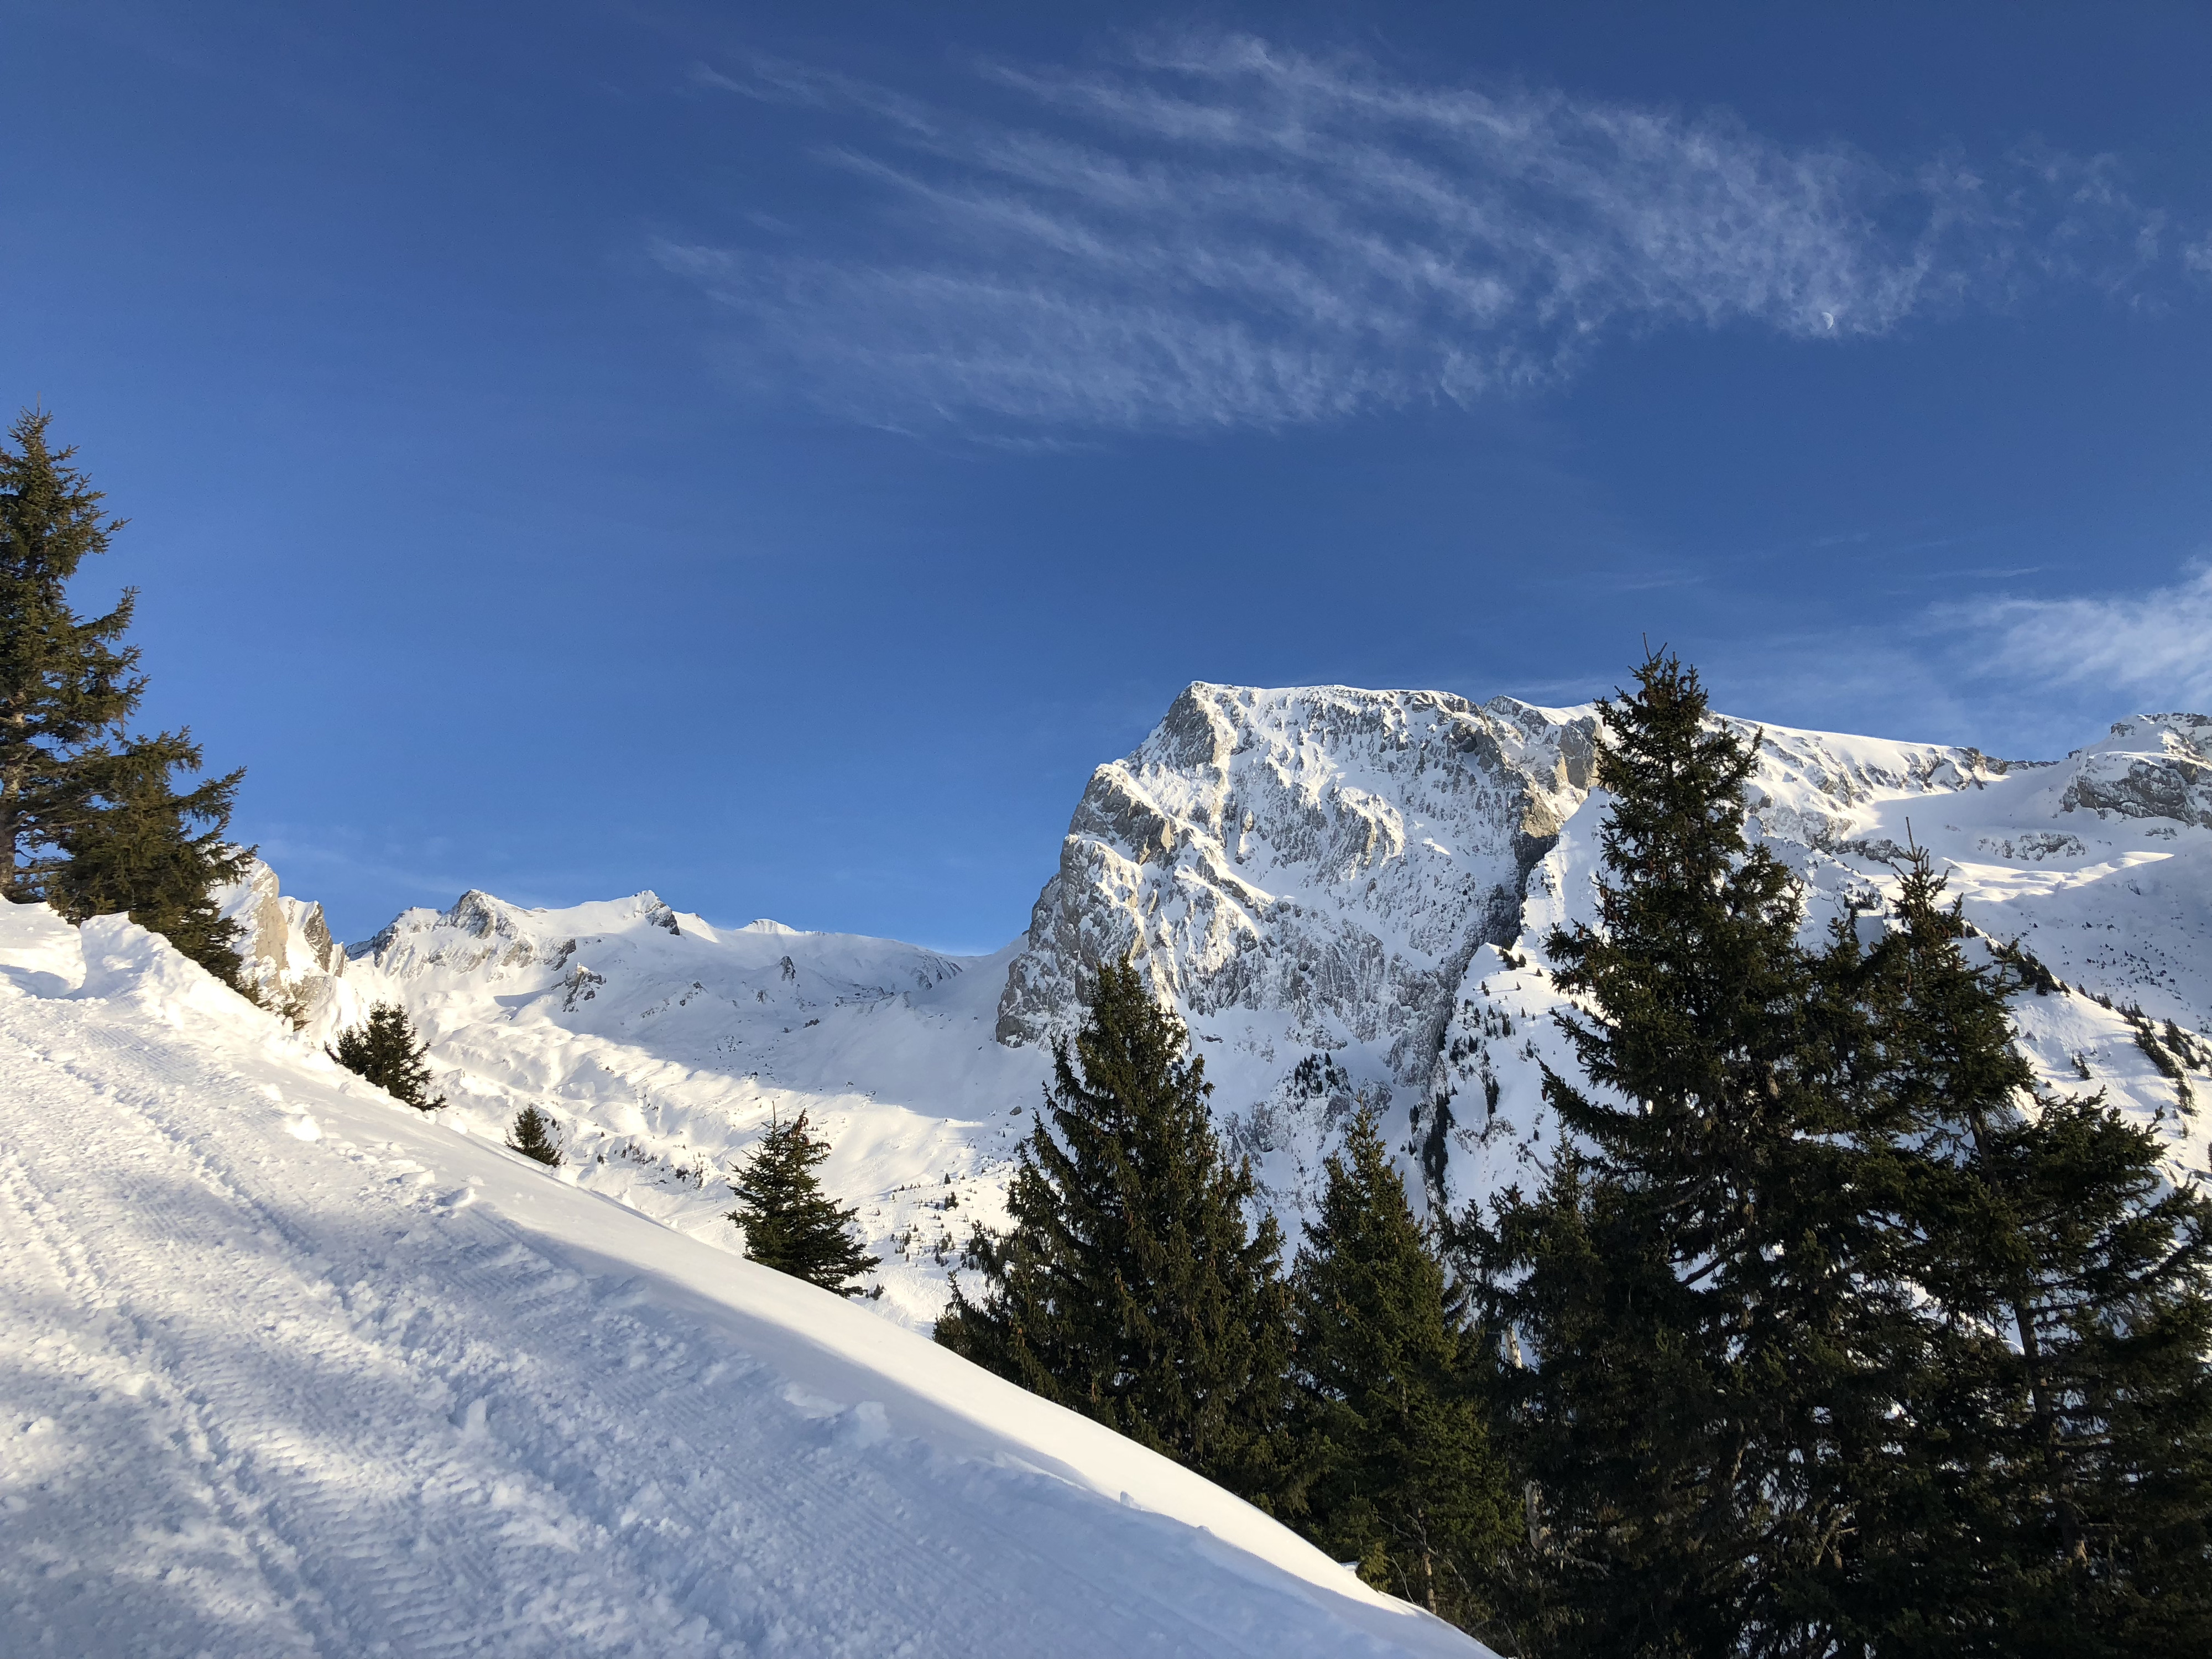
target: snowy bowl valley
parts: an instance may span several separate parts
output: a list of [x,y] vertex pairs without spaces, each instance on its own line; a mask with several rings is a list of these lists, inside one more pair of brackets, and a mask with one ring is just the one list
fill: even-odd
[[[1559,923],[1591,915],[1596,711],[1334,687],[1264,690],[1196,684],[1082,793],[1023,936],[988,957],[759,921],[716,925],[647,893],[553,910],[471,891],[348,947],[264,865],[228,893],[258,1008],[119,916],[70,927],[42,906],[0,909],[0,1200],[7,1334],[0,1591],[13,1652],[1479,1654],[1484,1650],[1182,1468],[972,1366],[928,1340],[971,1227],[1000,1228],[1014,1153],[1098,966],[1127,960],[1187,1023],[1210,1080],[1214,1123],[1295,1243],[1347,1119],[1375,1106],[1417,1207],[1457,1212],[1531,1179],[1558,1137],[1538,1088],[1542,1066],[1569,1067],[1543,941]],[[2212,718],[2172,713],[2124,720],[2058,762],[1760,726],[1751,829],[1802,880],[1808,933],[1883,911],[1907,847],[1928,848],[1976,930],[2045,970],[2012,1006],[2022,1048],[2051,1087],[2100,1090],[2160,1135],[2172,1170],[2212,1176]],[[804,1113],[835,1148],[823,1176],[883,1264],[851,1304],[743,1259],[726,1176],[770,1125]],[[325,1045],[389,1001],[423,1033],[443,1110],[415,1113],[334,1065]],[[566,1159],[550,1171],[502,1145],[522,1107],[551,1117]]]

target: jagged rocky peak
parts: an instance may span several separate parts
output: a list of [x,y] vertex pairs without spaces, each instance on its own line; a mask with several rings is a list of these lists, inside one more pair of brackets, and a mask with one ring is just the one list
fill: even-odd
[[248,858],[241,878],[213,894],[220,914],[240,925],[238,949],[245,982],[272,1006],[292,1007],[311,994],[321,980],[343,975],[347,953],[331,934],[321,905],[283,896],[276,872],[258,857]]
[[2212,717],[2185,713],[2140,715],[2112,724],[2106,738],[2069,757],[2069,779],[2061,799],[2063,811],[2081,810],[2131,818],[2163,818],[2193,826],[2212,828]]
[[512,937],[518,933],[512,906],[478,889],[465,891],[448,909],[439,915],[437,924],[472,937],[483,938],[495,935]]
[[679,915],[649,889],[620,900],[589,903],[557,911],[517,905],[479,890],[469,890],[443,912],[419,907],[404,912],[353,955],[374,958],[387,973],[404,974],[434,966],[466,974],[482,967],[501,971],[559,959],[574,951],[580,932],[610,936],[648,927],[677,936],[684,931]]
[[1320,1048],[1382,1041],[1396,1047],[1428,1023],[1481,941],[1516,935],[1524,875],[1589,789],[1595,720],[1589,709],[1550,710],[1504,697],[1480,707],[1447,693],[1326,687],[1270,690],[1195,683],[1177,697],[1158,727],[1128,757],[1098,768],[1080,800],[1001,1000],[998,1036],[1010,1045],[1042,1042],[1067,1029],[1085,979],[1103,962],[1134,957],[1160,993],[1197,1017],[1233,1008],[1289,1010],[1295,1040]]

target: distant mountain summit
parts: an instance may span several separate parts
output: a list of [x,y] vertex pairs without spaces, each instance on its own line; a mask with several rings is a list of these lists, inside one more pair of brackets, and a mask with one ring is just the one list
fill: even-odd
[[[573,1177],[707,1237],[727,1236],[717,1172],[775,1115],[806,1109],[839,1146],[826,1178],[842,1201],[860,1204],[897,1313],[927,1321],[970,1220],[999,1218],[1008,1156],[1099,963],[1132,958],[1188,1022],[1213,1084],[1216,1117],[1288,1223],[1302,1217],[1339,1126],[1361,1098],[1380,1107],[1414,1189],[1455,1206],[1529,1176],[1555,1133],[1537,1091],[1541,1064],[1565,1066],[1541,943],[1557,923],[1587,914],[1602,793],[1594,792],[1595,709],[1340,687],[1263,690],[1194,684],[1133,754],[1098,768],[1079,799],[1024,937],[994,957],[954,957],[893,941],[801,932],[767,920],[720,929],[650,894],[559,909],[527,909],[472,890],[444,912],[416,908],[338,957],[316,908],[282,896],[264,870],[233,894],[255,979],[318,1030],[334,1030],[379,998],[403,1000],[428,1036],[458,1123],[490,1135],[523,1103],[550,1107],[571,1144]],[[1730,722],[1760,742],[1752,828],[1805,881],[1810,930],[1845,912],[1877,913],[1907,842],[1930,848],[1985,936],[2019,943],[2050,971],[2051,989],[2019,1003],[2024,1043],[2055,1086],[2094,1082],[2164,1124],[2177,1163],[2206,1168],[2212,1017],[2212,718],[2137,715],[2058,763],[2007,762],[1970,749]],[[2182,1115],[2174,1064],[2205,1107]]]
[[[1477,1198],[1533,1160],[1547,1131],[1533,1062],[1570,1063],[1555,1044],[1541,941],[1559,921],[1586,915],[1602,795],[1592,793],[1595,708],[1547,708],[1503,697],[1479,706],[1443,693],[1327,687],[1266,690],[1194,684],[1131,756],[1097,769],[1080,800],[1000,999],[996,1035],[1009,1045],[1045,1044],[1070,1029],[1079,986],[1103,960],[1133,957],[1191,1022],[1217,1086],[1216,1108],[1282,1206],[1301,1210],[1335,1127],[1361,1097],[1385,1109],[1438,1200]],[[1978,928],[2024,946],[2080,991],[2202,1031],[2212,1018],[2212,720],[2140,715],[2057,764],[2000,761],[1978,750],[1815,732],[1729,720],[1759,744],[1752,830],[1805,880],[1811,932],[1842,911],[1875,909],[1908,840],[1933,850]],[[2116,1014],[2100,1009],[2112,1081],[2142,1084],[2146,1107],[2173,1097]],[[2051,1075],[2081,1082],[2069,1054],[2048,1055]]]

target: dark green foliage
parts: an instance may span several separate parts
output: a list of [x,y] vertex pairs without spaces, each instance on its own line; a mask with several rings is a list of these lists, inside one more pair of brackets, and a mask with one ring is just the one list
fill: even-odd
[[388,1093],[402,1103],[426,1112],[445,1107],[445,1097],[430,1094],[431,1073],[424,1060],[428,1043],[419,1041],[405,1011],[396,1004],[380,1003],[373,1006],[368,1024],[343,1032],[335,1046],[327,1050],[332,1059]]
[[2037,1099],[2003,1002],[2028,976],[1972,963],[1971,932],[1922,853],[1904,871],[1894,934],[1876,954],[1889,1088],[1913,1114],[1934,1161],[1919,1219],[1924,1286],[1942,1322],[1931,1336],[1927,1389],[1908,1402],[1899,1482],[1910,1511],[1873,1516],[1869,1566],[1887,1586],[1893,1651],[2029,1655],[2196,1654],[2212,1650],[2212,1204],[2162,1177],[2157,1138],[2094,1097]]
[[1601,836],[1601,928],[1555,932],[1547,946],[1584,1016],[1564,1019],[1589,1086],[1547,1073],[1546,1096],[1571,1135],[1538,1196],[1506,1195],[1493,1229],[1476,1231],[1492,1338],[1527,1362],[1500,1373],[1499,1401],[1513,1458],[1528,1480],[1531,1536],[1516,1559],[1513,1612],[1522,1640],[1545,1654],[1812,1653],[1832,1651],[1846,1624],[1855,1490],[1879,1446],[1895,1370],[1912,1364],[1913,1322],[1894,1226],[1911,1182],[1874,1099],[1848,1085],[1867,1039],[1854,1000],[1860,952],[1846,932],[1824,957],[1799,947],[1800,896],[1789,871],[1745,837],[1743,793],[1755,747],[1712,722],[1695,674],[1663,654],[1641,665],[1637,692],[1607,704],[1598,777],[1615,799]]
[[46,413],[26,411],[9,430],[13,449],[0,445],[0,896],[20,902],[46,898],[70,918],[124,911],[230,983],[236,984],[235,925],[219,918],[207,897],[211,885],[235,878],[245,854],[223,842],[240,772],[178,793],[174,775],[198,770],[202,753],[185,732],[130,736],[125,726],[144,693],[137,647],[124,644],[136,600],[131,590],[104,616],[80,621],[64,591],[86,556],[104,552],[121,521],[104,518],[101,495],[70,463],[75,451],[49,448]]
[[849,1297],[860,1292],[855,1279],[878,1266],[880,1259],[866,1254],[849,1231],[858,1211],[837,1206],[821,1189],[814,1170],[830,1155],[829,1144],[807,1133],[807,1115],[803,1112],[789,1124],[774,1124],[730,1183],[740,1203],[729,1217],[744,1229],[746,1255],[755,1261]]
[[1449,1288],[1441,1260],[1409,1206],[1370,1111],[1363,1109],[1350,1125],[1341,1152],[1326,1160],[1326,1188],[1292,1274],[1298,1425],[1309,1481],[1299,1528],[1336,1559],[1357,1561],[1366,1580],[1473,1631],[1485,1627],[1492,1612],[1486,1593],[1498,1554],[1519,1534],[1519,1509],[1488,1442],[1480,1401],[1468,1380],[1462,1297]]
[[1014,1228],[1004,1241],[978,1235],[969,1251],[986,1278],[981,1300],[970,1301],[957,1280],[937,1340],[978,1364],[1162,1451],[1256,1502],[1268,1502],[1290,1476],[1285,1420],[1289,1352],[1287,1287],[1279,1274],[1280,1235],[1271,1217],[1253,1231],[1245,1219],[1253,1189],[1249,1167],[1228,1164],[1210,1126],[1202,1061],[1189,1054],[1182,1021],[1154,1000],[1133,966],[1108,964],[1073,1048],[1060,1045],[1044,1111],[1023,1147],[1008,1197]]
[[1608,705],[1599,780],[1616,799],[1603,833],[1600,928],[1556,933],[1547,945],[1583,1014],[1566,1020],[1588,1086],[1547,1075],[1547,1094],[1571,1136],[1535,1198],[1511,1193],[1468,1240],[1485,1273],[1484,1327],[1515,1362],[1494,1377],[1500,1442],[1527,1481],[1528,1543],[1509,1555],[1500,1596],[1525,1652],[1549,1654],[2184,1654],[2212,1643],[2211,1211],[2160,1176],[2159,1140],[2096,1098],[2037,1098],[2005,1005],[2008,994],[2063,992],[2021,951],[1976,942],[1923,854],[1909,860],[1892,926],[1869,948],[1842,922],[1821,951],[1798,945],[1799,902],[1790,876],[1742,833],[1751,748],[1709,722],[1695,676],[1662,657],[1644,664],[1636,695]]
[[117,749],[97,745],[79,756],[71,783],[81,809],[54,830],[54,842],[66,858],[43,884],[50,903],[72,921],[118,911],[156,933],[234,988],[239,985],[238,923],[219,915],[210,895],[213,886],[239,878],[248,854],[223,839],[240,772],[210,780],[179,794],[172,775],[199,769],[201,750],[182,732],[142,738]]
[[516,1115],[507,1145],[510,1149],[554,1169],[563,1163],[551,1116],[534,1106],[525,1105]]

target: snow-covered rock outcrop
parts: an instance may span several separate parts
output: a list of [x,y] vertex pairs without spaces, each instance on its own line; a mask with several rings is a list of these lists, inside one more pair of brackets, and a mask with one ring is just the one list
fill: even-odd
[[[1077,1017],[1077,987],[1106,959],[1133,959],[1188,1018],[1217,1087],[1216,1110],[1280,1210],[1302,1212],[1340,1121],[1362,1097],[1384,1109],[1410,1173],[1447,1202],[1481,1197],[1529,1165],[1548,1130],[1532,1085],[1540,1056],[1560,1066],[1542,974],[1542,940],[1559,921],[1586,913],[1603,797],[1590,794],[1594,708],[1547,709],[1501,697],[1480,707],[1443,694],[1328,688],[1263,690],[1194,684],[1131,757],[1097,769],[1075,814],[1000,1002],[999,1036],[1013,1046],[1048,1043]],[[2093,996],[2199,1033],[2212,1023],[2212,720],[2172,714],[2136,718],[2056,765],[2006,763],[1975,750],[1731,722],[1760,743],[1752,827],[1806,882],[1810,932],[1843,909],[1878,908],[1908,842],[1933,850],[1977,926],[1995,939],[2019,939],[2091,1009]],[[2145,1055],[2123,1012],[2097,1007],[2077,1037],[2104,1062],[2096,1078],[2151,1113],[2179,1105],[2177,1087]],[[2177,1158],[2203,1167],[2203,1131],[2175,1116]],[[2081,1082],[2071,1050],[2056,1059],[2068,1082]]]
[[[308,908],[256,886],[257,951],[320,1040],[383,998],[404,1002],[425,1034],[455,1121],[494,1136],[524,1103],[551,1111],[586,1186],[722,1249],[735,1245],[721,1175],[776,1115],[807,1110],[837,1148],[825,1174],[885,1261],[880,1310],[917,1324],[933,1319],[970,1220],[999,1221],[1010,1154],[1097,963],[1132,955],[1189,1021],[1213,1084],[1218,1119],[1294,1231],[1343,1120],[1361,1097],[1377,1104],[1415,1189],[1458,1206],[1528,1176],[1552,1131],[1534,1091],[1538,1060],[1558,1053],[1541,943],[1559,921],[1585,911],[1602,798],[1590,795],[1595,712],[1419,691],[1191,686],[1131,756],[1098,769],[1076,808],[1025,936],[995,957],[957,958],[893,941],[802,932],[770,921],[720,929],[653,896],[537,910],[472,891],[445,911],[410,910],[324,975]],[[2197,1070],[2192,1118],[2129,1021],[2175,1022],[2191,1054],[2212,1020],[2212,720],[2172,714],[2136,718],[2056,764],[2008,763],[1970,749],[1735,723],[1760,739],[1753,826],[1806,881],[1811,930],[1846,908],[1878,907],[1907,841],[1931,848],[1986,934],[2020,941],[2072,990],[2021,1001],[2052,1081],[2081,1086],[2082,1069],[2148,1115],[2166,1108],[2178,1164],[2204,1168],[2212,1079]]]
[[337,995],[336,981],[343,977],[346,958],[344,947],[332,938],[320,904],[282,895],[277,873],[261,859],[249,858],[240,879],[217,891],[216,897],[220,913],[240,926],[239,953],[243,963],[241,979],[268,1007],[285,1012],[297,1024],[305,1024],[327,1013]]
[[1265,692],[1200,684],[1183,692],[1154,733],[1127,759],[1098,768],[1082,798],[1000,1000],[997,1035],[1008,1044],[1042,1042],[1067,1030],[1082,981],[1134,951],[1158,992],[1194,1015],[1279,1009],[1289,1014],[1286,1038],[1323,1047],[1381,1044],[1395,1070],[1424,1072],[1438,1017],[1478,943],[1516,938],[1525,877],[1587,791],[1592,720],[1500,699],[1481,708],[1447,694],[1326,689]]
[[337,1070],[313,1043],[120,917],[70,928],[42,908],[0,903],[0,1591],[9,1653],[638,1655],[840,1654],[1482,1655],[1478,1644],[1366,1586],[1283,1528],[1186,1470],[836,1297],[659,1227],[447,1121],[426,1119]]

